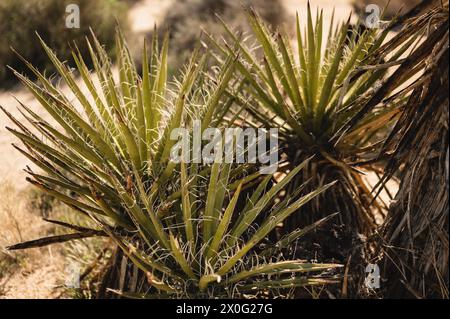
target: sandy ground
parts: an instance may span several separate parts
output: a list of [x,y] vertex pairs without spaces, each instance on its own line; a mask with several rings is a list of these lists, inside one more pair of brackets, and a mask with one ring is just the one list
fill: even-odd
[[19,269],[10,276],[6,277],[0,281],[1,287],[4,295],[0,295],[0,299],[48,299],[59,298],[64,291],[64,269],[63,259],[58,251],[53,251],[56,247],[50,247],[46,250],[41,249],[35,257],[26,256],[28,260],[25,266],[21,265]]
[[0,298],[51,298],[56,297],[63,291],[57,287],[64,283],[65,261],[61,254],[61,247],[57,245],[23,251],[10,252],[4,251],[4,246],[15,243],[49,235],[50,231],[48,225],[42,222],[41,216],[30,207],[27,200],[29,196],[28,190],[21,191],[16,189],[11,182],[3,180],[0,185]]
[[169,9],[171,4],[174,0],[143,0],[130,9],[129,16],[131,24],[132,31],[136,33],[145,32],[153,29],[158,22],[164,15],[165,11]]
[[[30,164],[27,159],[20,155],[11,145],[12,142],[17,144],[17,140],[12,134],[7,131],[6,127],[14,127],[10,120],[2,112],[0,116],[0,153],[2,165],[0,167],[0,181],[11,181],[18,190],[22,189],[26,186],[25,175],[23,171],[25,165]],[[7,92],[0,92],[0,105],[5,108],[9,112],[15,116],[19,116],[20,114],[17,108],[18,102],[14,99],[16,98],[26,105],[31,107],[41,115],[46,117],[46,114],[34,99],[30,93],[23,89],[17,89]]]

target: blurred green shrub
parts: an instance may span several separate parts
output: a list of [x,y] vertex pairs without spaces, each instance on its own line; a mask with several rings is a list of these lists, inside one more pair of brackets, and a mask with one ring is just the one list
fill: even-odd
[[280,0],[243,0],[239,1],[217,0],[176,0],[167,12],[165,16],[161,27],[159,28],[161,37],[165,30],[169,29],[170,31],[169,72],[173,74],[177,70],[187,61],[190,53],[198,42],[199,37],[202,29],[207,31],[211,35],[216,38],[220,38],[224,33],[223,27],[216,15],[225,21],[227,25],[238,31],[247,32],[251,30],[248,24],[243,7],[250,7],[254,8],[265,22],[275,28],[287,21],[287,15],[283,6]]
[[[90,33],[89,28],[93,29],[102,44],[105,44],[110,52],[113,52],[116,20],[118,21],[122,29],[127,29],[126,20],[127,6],[124,2],[117,0],[0,0],[0,87],[5,87],[15,83],[14,75],[5,67],[8,65],[31,76],[25,66],[11,49],[13,48],[39,69],[52,73],[54,69],[51,65],[36,36],[35,31],[55,50],[57,55],[63,60],[71,60],[70,47],[75,40],[83,56],[88,56],[87,46],[83,38]],[[67,4],[78,4],[80,11],[80,28],[66,28],[66,8]]]

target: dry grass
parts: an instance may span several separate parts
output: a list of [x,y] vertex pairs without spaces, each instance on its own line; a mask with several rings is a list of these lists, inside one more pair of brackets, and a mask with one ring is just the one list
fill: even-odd
[[83,220],[57,201],[29,186],[18,191],[11,182],[3,181],[0,187],[0,245],[0,298],[49,298],[72,297],[90,297],[93,287],[88,280],[79,290],[67,289],[66,282],[71,265],[76,265],[80,270],[80,274],[87,278],[99,275],[97,269],[89,269],[92,264],[101,264],[102,260],[96,261],[97,257],[103,250],[105,246],[105,241],[100,239],[75,241],[70,243],[17,251],[7,251],[5,247],[20,242],[35,239],[41,237],[61,234],[61,229],[43,221],[43,217],[62,220],[78,224],[85,224]]
[[5,246],[51,233],[52,229],[43,222],[37,211],[30,211],[29,203],[30,193],[27,189],[18,192],[10,182],[2,182],[0,188],[0,228],[0,298],[54,298],[58,292],[57,287],[64,270],[64,261],[61,257],[61,247],[57,246],[27,250],[29,251],[12,252],[6,251]]

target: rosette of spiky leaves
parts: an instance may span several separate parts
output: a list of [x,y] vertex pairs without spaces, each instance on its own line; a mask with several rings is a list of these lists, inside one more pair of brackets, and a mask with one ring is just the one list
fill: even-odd
[[[403,94],[393,95],[394,87],[383,93],[385,98],[389,97],[388,102],[378,105],[353,124],[352,120],[378,90],[380,82],[388,71],[388,67],[394,65],[415,39],[411,40],[386,59],[370,60],[373,52],[379,48],[387,34],[387,30],[382,31],[378,28],[368,29],[361,25],[351,26],[349,20],[336,26],[332,18],[329,26],[324,26],[322,11],[318,11],[314,20],[308,3],[306,27],[303,33],[297,14],[295,42],[299,50],[294,54],[288,35],[280,31],[272,33],[254,11],[250,10],[247,16],[253,31],[252,35],[257,45],[252,48],[224,24],[225,31],[238,43],[241,53],[236,66],[243,80],[240,84],[242,88],[235,97],[237,102],[244,106],[256,122],[266,127],[279,127],[281,140],[288,160],[295,165],[313,154],[317,155],[301,179],[313,178],[312,188],[330,180],[339,180],[339,184],[327,201],[329,208],[317,200],[311,208],[317,213],[316,218],[338,210],[342,212],[342,221],[351,228],[366,231],[375,227],[373,211],[384,212],[382,203],[375,201],[371,204],[374,198],[359,168],[372,171],[371,160],[375,155],[383,132],[398,115],[400,106],[405,100]],[[208,41],[217,53],[217,59],[222,59],[234,51],[229,43],[217,41],[209,37]],[[325,27],[329,30],[325,40]]]
[[[9,130],[23,142],[24,147],[14,146],[43,172],[36,172],[28,167],[29,181],[96,222],[97,230],[58,221],[51,221],[75,231],[69,234],[43,238],[9,247],[11,249],[21,249],[94,236],[110,236],[138,269],[145,273],[145,285],[157,296],[196,296],[206,292],[212,296],[233,294],[234,286],[243,285],[241,291],[257,291],[327,283],[332,281],[321,278],[288,275],[335,268],[335,264],[314,264],[296,260],[273,260],[267,252],[262,260],[255,252],[256,246],[282,221],[309,200],[327,189],[330,185],[319,188],[304,197],[292,196],[272,207],[275,197],[306,164],[301,164],[271,189],[264,192],[270,177],[265,178],[242,209],[235,209],[241,190],[260,177],[245,165],[234,167],[230,164],[176,164],[170,160],[170,152],[176,141],[169,137],[174,128],[184,127],[192,130],[193,120],[201,120],[203,130],[210,126],[222,126],[228,123],[224,117],[231,104],[228,97],[223,94],[234,71],[235,56],[230,56],[218,70],[212,73],[204,68],[206,55],[195,52],[180,81],[170,85],[167,80],[168,36],[160,47],[154,38],[149,56],[144,43],[142,77],[138,74],[122,36],[117,33],[118,79],[105,51],[95,37],[88,41],[97,81],[87,68],[83,57],[75,51],[73,55],[76,69],[72,69],[58,59],[48,46],[41,41],[45,51],[75,98],[71,99],[52,81],[23,59],[39,80],[36,84],[15,71],[17,76],[46,110],[51,122],[21,103],[20,110],[27,123],[20,120],[2,108],[18,128]],[[290,237],[271,247],[271,251],[282,249],[303,232],[297,232]],[[254,223],[264,210],[267,218]],[[81,79],[76,79],[74,70],[78,72]]]
[[[59,60],[48,46],[41,40],[43,48],[58,71],[59,75],[75,98],[69,98],[48,78],[24,59],[23,60],[39,80],[36,84],[13,70],[19,79],[35,97],[52,120],[48,121],[20,102],[20,111],[29,124],[25,124],[2,108],[19,129],[7,128],[22,141],[25,148],[14,146],[46,174],[38,174],[29,169],[31,182],[84,214],[100,214],[113,226],[119,226],[129,230],[139,230],[148,235],[157,231],[140,207],[133,205],[133,186],[142,184],[141,192],[148,195],[149,204],[155,201],[162,205],[165,200],[165,190],[170,189],[170,178],[176,166],[169,160],[170,150],[176,141],[167,138],[170,131],[193,118],[186,116],[186,110],[196,107],[198,111],[195,115],[206,127],[221,120],[224,101],[220,99],[233,71],[233,58],[229,59],[214,77],[213,82],[203,68],[206,55],[195,52],[180,82],[172,85],[168,82],[167,73],[168,35],[164,39],[160,49],[155,37],[152,43],[150,55],[144,43],[144,48],[142,76],[139,76],[122,35],[117,32],[118,80],[114,75],[114,69],[104,49],[94,36],[88,42],[97,82],[87,68],[84,58],[74,49],[73,56],[77,68],[71,68]],[[75,77],[75,70],[79,74],[81,82]],[[68,190],[73,196],[67,195]]]
[[[179,83],[171,85],[167,78],[168,35],[159,47],[156,37],[152,42],[150,55],[144,43],[142,76],[139,76],[122,35],[117,32],[118,79],[114,76],[116,72],[105,50],[94,35],[87,42],[96,77],[86,66],[85,59],[76,49],[72,54],[77,68],[72,68],[60,61],[48,46],[39,38],[43,48],[58,71],[58,76],[64,81],[73,97],[67,97],[51,78],[47,77],[23,58],[24,62],[36,76],[39,82],[35,83],[13,70],[16,76],[29,90],[47,113],[45,118],[21,103],[20,111],[28,124],[15,117],[5,109],[1,108],[16,125],[17,129],[7,128],[23,142],[24,147],[13,145],[40,169],[39,173],[27,168],[29,175],[28,181],[54,196],[82,214],[98,216],[104,223],[121,231],[132,232],[139,231],[142,238],[153,244],[160,233],[160,222],[154,218],[154,213],[167,204],[165,194],[174,180],[170,179],[175,167],[169,160],[169,152],[175,142],[167,138],[169,132],[192,118],[186,116],[186,110],[196,107],[198,111],[194,114],[206,127],[220,121],[225,103],[220,97],[233,71],[233,59],[229,59],[215,75],[207,74],[204,69],[206,55],[195,52]],[[76,234],[35,241],[35,245],[98,235],[98,232],[84,230]],[[146,202],[136,203],[136,194],[145,194]],[[155,210],[150,212],[148,206]]]
[[308,232],[327,220],[322,220],[311,226],[303,229],[298,229],[274,242],[268,241],[268,236],[276,227],[308,201],[325,191],[335,183],[330,183],[303,196],[298,193],[275,204],[275,200],[286,185],[307,165],[305,161],[292,170],[283,180],[271,187],[266,187],[272,176],[261,177],[258,187],[250,193],[245,206],[238,204],[243,190],[254,177],[236,178],[237,170],[230,164],[216,162],[212,164],[210,172],[202,177],[191,173],[189,167],[182,161],[180,168],[180,182],[179,189],[174,189],[174,194],[181,193],[181,199],[173,203],[170,208],[161,214],[159,219],[165,226],[161,233],[163,241],[143,249],[134,238],[117,235],[111,228],[100,223],[103,231],[111,237],[140,270],[145,273],[147,282],[142,285],[143,289],[135,291],[115,291],[120,295],[133,298],[168,298],[241,297],[245,295],[260,295],[267,292],[271,296],[288,293],[292,288],[339,283],[335,270],[340,264],[314,263],[302,260],[288,258],[282,254],[294,242]]

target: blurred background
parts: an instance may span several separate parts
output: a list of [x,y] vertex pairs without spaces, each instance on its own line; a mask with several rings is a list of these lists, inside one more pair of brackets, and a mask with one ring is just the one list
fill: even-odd
[[[295,13],[299,13],[301,23],[305,22],[307,0],[0,0],[0,105],[13,114],[18,114],[16,107],[20,101],[40,115],[44,114],[30,93],[20,86],[8,66],[33,78],[22,59],[15,51],[37,68],[50,76],[55,72],[40,44],[37,34],[55,51],[59,58],[72,63],[70,49],[76,47],[85,57],[89,56],[89,50],[84,39],[92,30],[113,58],[115,28],[119,25],[125,36],[137,64],[140,60],[143,38],[150,38],[157,24],[160,35],[166,30],[170,30],[170,74],[176,75],[197,43],[203,28],[216,37],[222,34],[222,27],[215,15],[219,15],[229,26],[245,32],[248,28],[241,5],[254,7],[261,17],[274,28],[284,28],[288,31],[294,21]],[[51,298],[63,296],[64,274],[71,259],[87,265],[93,262],[94,251],[102,250],[101,242],[87,241],[63,246],[59,245],[17,253],[7,252],[3,247],[17,242],[55,233],[55,229],[43,223],[42,217],[68,215],[66,209],[49,196],[30,188],[25,181],[25,174],[22,170],[28,164],[27,160],[12,148],[11,143],[15,142],[14,137],[4,127],[11,124],[4,114],[0,114],[0,154],[2,160],[0,167],[0,298]],[[336,21],[346,19],[351,11],[361,14],[369,3],[384,7],[388,1],[378,0],[318,0],[310,1],[313,8],[317,7],[324,9],[324,19],[329,20],[334,7]],[[416,0],[393,0],[386,13],[386,17],[392,16],[403,7],[403,13],[419,1]],[[69,4],[78,4],[80,21],[79,28],[67,28],[67,18],[72,12],[67,10]],[[54,82],[59,79],[54,75]]]

